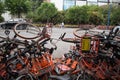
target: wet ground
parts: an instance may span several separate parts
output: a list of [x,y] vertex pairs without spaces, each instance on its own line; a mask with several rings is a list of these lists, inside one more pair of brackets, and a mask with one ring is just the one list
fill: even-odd
[[[58,49],[54,51],[53,56],[54,57],[58,57],[56,58],[62,57],[63,54],[68,52],[70,50],[70,46],[75,45],[76,44],[64,42],[60,40],[58,40],[57,44],[56,42],[57,48]],[[77,28],[53,28],[52,30],[52,34],[51,38],[53,38],[58,39],[61,35],[62,34],[65,32],[66,32],[65,38],[72,38],[76,36],[73,35],[73,31]],[[4,32],[4,30],[0,29],[0,36],[2,36],[7,37]],[[11,29],[10,32],[9,36],[12,38],[14,35],[14,33]],[[48,42],[47,46],[46,44],[45,46],[49,48],[50,48],[54,46],[52,45]],[[97,31],[102,32],[103,31],[99,30]],[[25,34],[23,35],[27,35],[29,36],[31,35]],[[98,30],[94,30],[96,31]]]

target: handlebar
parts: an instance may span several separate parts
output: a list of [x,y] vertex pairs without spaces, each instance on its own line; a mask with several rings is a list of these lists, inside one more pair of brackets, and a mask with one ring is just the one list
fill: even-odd
[[62,37],[58,38],[65,42],[74,43],[80,43],[80,39],[78,38],[64,38],[66,34],[65,32],[63,35],[60,36]]
[[63,39],[66,34],[67,33],[65,33],[61,34],[61,36],[59,38],[59,39]]

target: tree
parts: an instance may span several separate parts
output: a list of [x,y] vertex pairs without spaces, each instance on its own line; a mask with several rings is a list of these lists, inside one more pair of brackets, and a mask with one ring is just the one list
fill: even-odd
[[2,1],[0,0],[0,16],[4,11],[4,5]]
[[120,6],[113,6],[114,8],[111,14],[111,25],[120,25],[120,14],[119,16],[120,13],[120,9],[119,11],[120,7]]
[[99,13],[97,12],[92,12],[90,13],[89,14],[89,24],[100,25],[102,24],[103,20],[103,19]]
[[108,14],[109,6],[107,5],[102,5],[104,6],[100,6],[99,8],[99,12],[102,16],[103,18],[103,24],[106,25],[107,25],[108,19]]
[[57,12],[57,10],[54,4],[53,3],[49,3],[45,2],[44,3],[43,2],[39,8],[38,6],[37,12],[39,20],[38,18],[38,20],[42,21],[43,22],[49,22],[53,19]]
[[4,14],[4,5],[2,1],[0,0],[0,21],[1,23],[4,19],[1,15],[3,12]]
[[66,22],[67,22],[71,24],[84,24],[88,22],[88,16],[87,9],[88,11],[88,6],[81,6],[83,7],[77,6],[76,6],[69,8],[66,12],[65,16],[66,20],[65,18]]
[[89,6],[88,15],[89,13],[89,23],[88,21],[89,24],[100,25],[103,23],[103,15],[98,11],[100,11],[100,7],[95,5],[91,5],[93,6]]
[[65,21],[64,20],[65,11],[58,11],[56,15],[55,15],[53,19],[52,17],[52,22],[54,22],[54,24],[60,23]]
[[41,2],[42,4],[44,0],[31,0],[32,4],[32,11],[36,10],[41,4]]
[[36,12],[36,10],[39,6],[40,8],[40,6],[43,1],[44,0],[31,0],[31,4],[30,2],[31,6],[31,10],[26,14],[26,18],[29,20],[32,20],[33,22],[37,22],[38,18],[38,16]]
[[10,13],[14,16],[16,16],[17,14],[18,18],[22,17],[23,12],[24,13],[27,13],[31,8],[30,0],[5,0],[6,9],[9,11],[10,11]]

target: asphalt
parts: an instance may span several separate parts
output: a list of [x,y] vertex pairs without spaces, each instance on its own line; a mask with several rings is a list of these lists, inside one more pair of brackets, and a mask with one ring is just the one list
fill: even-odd
[[[52,58],[57,58],[55,57],[59,58],[63,56],[63,54],[68,53],[71,47],[71,46],[75,46],[75,44],[73,43],[64,42],[59,39],[59,36],[60,38],[61,34],[66,33],[65,38],[72,38],[76,37],[73,35],[73,31],[77,29],[75,28],[53,28],[52,30],[52,34],[51,38],[53,38],[53,42],[57,45],[57,49],[54,51],[52,56],[54,57]],[[0,36],[7,37],[4,32],[6,31],[2,29],[0,29]],[[49,48],[54,47],[50,42],[47,42],[47,44],[45,46]],[[14,34],[13,30],[10,30],[9,38],[10,37],[11,39],[14,35]],[[102,33],[100,32],[103,32],[103,30],[93,29],[90,30],[95,31]],[[110,31],[108,30],[104,31],[107,33]],[[29,36],[31,35],[25,34],[23,34]],[[18,39],[22,39],[20,38],[18,37]],[[84,33],[80,34],[81,35]]]

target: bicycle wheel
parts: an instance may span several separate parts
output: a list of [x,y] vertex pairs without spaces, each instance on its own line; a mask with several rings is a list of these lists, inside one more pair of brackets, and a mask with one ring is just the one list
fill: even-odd
[[18,36],[24,39],[34,39],[39,37],[40,35],[38,34],[42,32],[41,31],[40,28],[33,25],[34,24],[26,23],[20,23],[16,24],[14,28],[13,29],[13,30],[17,36]]
[[16,79],[14,80],[34,80],[31,74],[23,74],[25,75],[21,75]]
[[72,43],[80,43],[81,39],[75,38],[63,38],[62,41]]
[[89,74],[87,73],[82,73],[80,74],[79,74],[76,80],[95,80],[95,78]]
[[77,30],[73,31],[73,33],[76,37],[81,38],[85,36],[87,37],[91,37],[95,35],[96,33],[93,31],[87,30],[75,29]]

